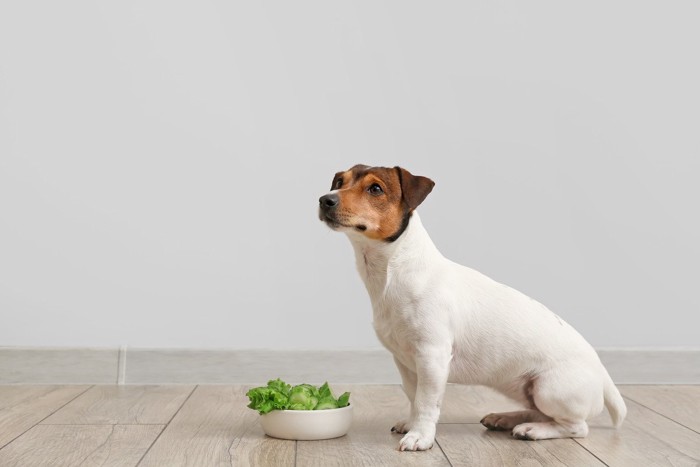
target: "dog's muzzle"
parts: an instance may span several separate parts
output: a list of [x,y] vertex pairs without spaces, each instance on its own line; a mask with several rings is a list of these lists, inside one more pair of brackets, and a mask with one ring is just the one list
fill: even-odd
[[338,223],[335,217],[335,210],[339,203],[339,198],[337,194],[330,193],[319,198],[319,218],[330,226],[333,227],[338,224]]
[[328,194],[323,196],[319,199],[320,209],[326,211],[332,210],[337,206],[339,202],[339,198],[337,194]]

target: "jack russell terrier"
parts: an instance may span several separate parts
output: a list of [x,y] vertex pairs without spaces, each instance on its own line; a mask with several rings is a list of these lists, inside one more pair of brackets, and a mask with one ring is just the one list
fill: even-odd
[[319,218],[332,229],[346,233],[355,251],[357,268],[370,296],[373,309],[373,324],[379,340],[392,353],[411,407],[408,419],[395,424],[391,431],[404,434],[399,444],[399,450],[428,450],[433,444],[442,400],[447,383],[486,385],[523,404],[527,410],[486,415],[480,422],[490,430],[512,430],[513,438],[531,440],[555,438],[586,437],[588,430],[587,419],[600,413],[605,404],[617,428],[626,416],[625,403],[594,349],[577,331],[540,303],[509,287],[443,257],[431,240],[415,210],[433,189],[434,182],[428,178],[413,175],[401,167],[389,168],[357,165],[334,176],[330,192],[320,198]]

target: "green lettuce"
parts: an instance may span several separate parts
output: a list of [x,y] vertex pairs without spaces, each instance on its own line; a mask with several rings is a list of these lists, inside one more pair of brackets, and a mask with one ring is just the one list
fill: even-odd
[[246,394],[250,400],[249,408],[256,410],[261,414],[266,414],[273,410],[320,410],[346,407],[349,403],[350,393],[346,392],[336,399],[327,382],[318,387],[308,384],[301,384],[293,387],[279,379],[268,381],[267,386],[252,388]]
[[349,405],[349,401],[350,393],[348,392],[344,392],[338,399],[338,407],[340,408],[345,407]]
[[315,410],[333,409],[338,408],[338,401],[335,399],[331,397],[327,397],[320,400],[319,401],[315,408]]
[[316,387],[306,384],[296,386],[291,389],[289,399],[289,408],[292,410],[314,410],[318,403],[319,398],[318,397],[319,392]]
[[250,400],[248,407],[257,410],[262,414],[268,413],[273,410],[283,410],[288,408],[289,404],[289,398],[290,386],[278,379],[269,381],[267,387],[262,387],[251,389],[246,394]]

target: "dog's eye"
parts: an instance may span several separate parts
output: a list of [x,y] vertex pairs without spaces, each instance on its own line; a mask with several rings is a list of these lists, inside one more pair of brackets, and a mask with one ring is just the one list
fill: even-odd
[[383,191],[380,185],[376,183],[374,183],[368,188],[368,192],[373,195],[379,195],[383,193]]
[[336,189],[340,189],[341,188],[343,183],[343,179],[339,177],[339,178],[335,180],[334,184],[334,188]]

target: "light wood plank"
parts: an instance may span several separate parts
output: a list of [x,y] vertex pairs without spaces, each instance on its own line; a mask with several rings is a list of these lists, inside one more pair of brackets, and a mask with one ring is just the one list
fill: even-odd
[[0,448],[1,448],[36,424],[56,410],[86,390],[90,386],[0,386]]
[[[246,407],[249,402],[245,394],[248,388],[244,386],[201,386],[196,389],[149,451],[142,461],[141,466],[182,466],[237,465],[255,464],[256,459],[265,459],[268,465],[294,465],[294,441],[278,440],[263,437],[261,432],[256,429],[259,415],[254,411]],[[262,452],[256,453],[259,448]]]
[[441,410],[440,423],[478,423],[486,415],[493,412],[505,412],[524,409],[521,405],[501,394],[489,388],[481,386],[468,386],[453,384],[449,384],[446,389],[445,395]]
[[580,467],[604,465],[572,439],[547,440],[532,442],[522,441],[513,439],[509,432],[499,432],[489,431],[479,424],[449,424],[438,426],[437,440],[453,466],[472,466],[489,467],[512,466],[559,466],[564,467],[575,466]]
[[[504,412],[518,410],[523,408],[520,404],[487,387],[481,386],[469,386],[454,384],[449,384],[446,389],[440,416],[439,423],[478,423],[486,415],[492,412]],[[409,412],[409,402],[399,384],[399,391],[395,391],[397,400],[397,409],[388,419],[390,427],[400,419],[407,417]],[[345,385],[349,388],[362,387],[362,385]],[[393,385],[385,385],[389,387]]]
[[240,467],[273,466],[278,467],[295,466],[296,442],[289,440],[283,440],[267,437],[264,433],[259,423],[256,421],[249,425],[248,430],[233,443],[229,451],[233,465]]
[[37,425],[0,451],[0,465],[7,467],[18,467],[51,465],[52,467],[89,466],[131,467],[135,466],[162,429],[161,425]]
[[107,386],[99,385],[92,388],[46,419],[42,424],[167,424],[194,388],[193,386]]
[[449,465],[441,450],[436,446],[425,452],[398,452],[398,444],[402,435],[392,434],[389,430],[398,419],[406,414],[408,403],[399,385],[384,386],[355,386],[330,384],[336,395],[348,390],[352,393],[350,400],[354,407],[353,425],[347,435],[338,439],[315,441],[297,441],[297,467],[311,466],[326,467],[330,465],[337,466],[355,466],[360,465],[383,466],[445,466]]
[[608,414],[605,412],[589,422],[591,428],[587,437],[576,440],[608,465],[615,466],[696,466],[700,465],[700,434],[682,426],[628,399],[626,400],[628,415],[621,428],[617,430],[611,427]]
[[[621,386],[622,392],[640,403],[627,399],[629,415],[621,430],[612,430],[607,412],[592,420],[589,436],[585,439],[526,442],[514,440],[506,433],[486,431],[477,421],[487,412],[516,409],[517,404],[485,388],[450,385],[447,390],[437,437],[438,445],[428,452],[401,453],[396,450],[401,435],[390,434],[390,426],[408,413],[408,402],[399,385],[376,386],[331,384],[335,392],[351,391],[355,417],[351,433],[336,440],[298,442],[264,437],[254,411],[247,408],[246,386],[198,387],[183,405],[191,387],[95,387],[84,393],[88,386],[0,386],[0,447],[0,465],[121,465],[135,465],[161,431],[162,425],[111,425],[110,421],[149,423],[177,414],[144,458],[143,465],[259,465],[292,466],[296,456],[299,466],[356,465],[448,465],[441,447],[454,465],[601,465],[586,449],[611,466],[665,465],[682,466],[700,466],[700,434],[684,427],[697,428],[700,406],[700,386]],[[79,424],[87,420],[96,420],[90,424]],[[41,424],[35,424],[56,411]]]
[[700,385],[674,385],[670,386],[619,386],[621,392],[624,396],[672,419],[683,425],[700,433]]

